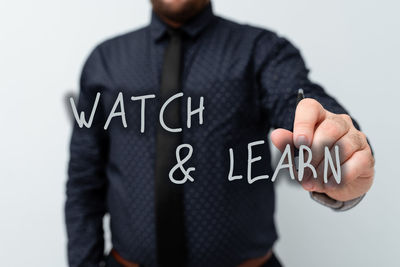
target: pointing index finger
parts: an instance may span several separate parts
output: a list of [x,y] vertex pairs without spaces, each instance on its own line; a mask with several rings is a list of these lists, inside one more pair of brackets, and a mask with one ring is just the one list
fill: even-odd
[[305,145],[310,146],[312,143],[313,135],[315,130],[315,126],[326,118],[326,111],[319,102],[313,99],[309,98],[305,98],[298,103],[296,110],[295,116],[293,133],[294,143],[298,149],[301,145]]

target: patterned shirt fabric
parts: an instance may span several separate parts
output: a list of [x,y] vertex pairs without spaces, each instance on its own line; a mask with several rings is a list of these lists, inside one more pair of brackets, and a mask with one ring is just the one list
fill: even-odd
[[[206,266],[210,267],[235,266],[247,259],[261,256],[271,249],[278,236],[274,222],[274,185],[270,179],[262,179],[250,184],[247,179],[248,163],[248,143],[263,140],[265,144],[254,146],[252,150],[253,158],[261,156],[261,160],[254,162],[251,167],[251,176],[268,175],[272,177],[273,172],[268,141],[268,133],[271,128],[292,129],[298,88],[302,88],[307,97],[315,98],[329,111],[337,113],[347,113],[345,109],[319,86],[308,79],[308,71],[298,50],[287,40],[268,30],[236,23],[214,15],[211,4],[181,28],[184,34],[181,90],[184,96],[178,99],[182,102],[183,143],[193,146],[193,154],[183,167],[196,167],[191,174],[195,181],[184,183],[185,228],[188,250],[187,267]],[[157,267],[154,204],[155,139],[161,104],[157,97],[159,90],[164,50],[168,40],[166,33],[167,26],[153,12],[151,22],[148,26],[106,41],[97,46],[87,60],[82,71],[80,92],[77,110],[85,112],[88,119],[98,92],[102,93],[91,128],[81,128],[75,123],[71,140],[65,212],[68,238],[68,259],[71,267],[85,266],[98,266],[103,259],[104,247],[102,219],[105,213],[110,213],[113,246],[124,259],[150,267]],[[194,110],[204,96],[204,123],[200,126],[197,114],[192,117],[192,127],[186,127],[188,97],[191,97]],[[124,127],[120,116],[113,117],[108,129],[103,129],[120,91],[122,95],[127,127]],[[155,98],[146,100],[145,111],[145,129],[141,134],[141,102],[131,100],[131,96],[139,96],[153,94]],[[234,175],[243,175],[243,179],[228,181],[230,165],[230,147],[234,153]],[[116,113],[122,108],[119,104]]]

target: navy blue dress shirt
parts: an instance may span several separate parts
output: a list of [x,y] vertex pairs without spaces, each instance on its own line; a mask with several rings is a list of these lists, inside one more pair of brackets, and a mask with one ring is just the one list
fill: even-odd
[[[261,160],[252,164],[252,176],[265,175],[272,177],[273,171],[270,162],[270,149],[268,143],[268,133],[271,128],[292,128],[296,101],[297,90],[302,87],[307,97],[315,98],[327,109],[335,113],[347,113],[342,106],[319,86],[308,79],[308,71],[298,50],[291,43],[268,30],[236,23],[214,15],[211,5],[182,27],[184,35],[183,48],[182,93],[182,125],[186,125],[186,113],[187,97],[191,96],[194,109],[198,105],[200,97],[204,97],[204,123],[199,125],[197,116],[192,117],[192,128],[183,127],[183,143],[193,146],[193,155],[185,165],[197,169],[191,173],[195,180],[184,184],[185,230],[188,246],[187,267],[210,267],[235,266],[247,259],[261,256],[271,249],[277,237],[274,221],[274,184],[268,179],[259,180],[251,184],[247,182],[248,143],[264,140],[266,144],[253,147],[253,157],[262,156]],[[168,41],[165,24],[153,13],[150,25],[104,42],[97,46],[89,57],[82,71],[78,111],[85,111],[88,119],[97,92],[101,93],[100,101],[91,128],[79,128],[75,122],[70,148],[69,177],[67,184],[66,219],[68,238],[68,256],[70,266],[98,266],[103,257],[104,249],[102,219],[106,212],[110,214],[113,246],[123,258],[151,267],[157,266],[156,251],[154,194],[155,142],[160,104],[157,97],[159,91],[161,70],[164,50]],[[122,92],[127,128],[122,125],[121,117],[113,118],[107,131],[103,127],[119,93]],[[138,96],[156,94],[155,98],[146,101],[144,134],[140,132],[141,112],[140,101],[132,101],[130,96]],[[229,147],[234,151],[235,175],[243,175],[243,179],[228,181],[229,165]]]

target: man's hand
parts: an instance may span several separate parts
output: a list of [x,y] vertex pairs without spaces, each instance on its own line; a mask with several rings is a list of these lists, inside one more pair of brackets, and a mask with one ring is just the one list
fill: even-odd
[[[304,177],[301,183],[304,189],[308,191],[314,191],[324,193],[336,200],[345,201],[359,197],[368,191],[372,184],[374,173],[374,159],[370,147],[364,134],[355,128],[350,117],[344,114],[334,114],[324,109],[320,103],[315,100],[310,98],[306,98],[299,103],[296,110],[293,133],[284,129],[276,129],[271,134],[271,139],[274,144],[282,153],[288,143],[298,148],[302,145],[310,146],[312,153],[312,159],[311,163],[315,168],[317,172],[317,179],[313,179],[310,168],[305,169]],[[328,183],[324,183],[323,179],[324,163],[324,147],[328,146],[331,150],[331,155],[334,155],[333,150],[335,145],[339,145],[339,150],[342,173],[342,181],[338,185],[329,172],[328,175]]]

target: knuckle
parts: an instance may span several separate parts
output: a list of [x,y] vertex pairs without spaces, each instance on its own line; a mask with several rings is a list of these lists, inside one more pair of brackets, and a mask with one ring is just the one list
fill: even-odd
[[345,127],[341,121],[331,118],[333,119],[329,119],[325,120],[321,126],[325,134],[329,136],[329,137],[333,137],[338,138],[342,136],[344,132],[345,128]]
[[352,121],[351,117],[347,114],[341,114],[340,117],[346,122],[351,124],[352,125],[353,124]]
[[361,161],[362,166],[364,166],[369,169],[370,167],[371,169],[374,165],[374,160],[372,156],[364,156]]
[[313,126],[311,125],[310,124],[310,123],[302,121],[295,121],[294,126],[296,129],[296,131],[305,131],[309,129],[309,128]]
[[374,168],[375,164],[375,159],[373,155],[372,154],[370,149],[368,149],[368,159],[367,166],[370,168]]
[[367,140],[367,139],[366,135],[362,132],[358,130],[357,131],[357,132],[359,136],[362,147],[363,148],[369,147]]
[[354,146],[357,150],[362,149],[364,146],[364,142],[362,136],[359,131],[356,131],[351,134],[350,138]]
[[338,125],[336,126],[340,128],[344,131],[346,131],[350,128],[348,122],[339,116],[335,116],[331,117],[331,120],[335,122]]
[[363,132],[359,131],[360,134],[365,142],[367,143],[367,137]]

